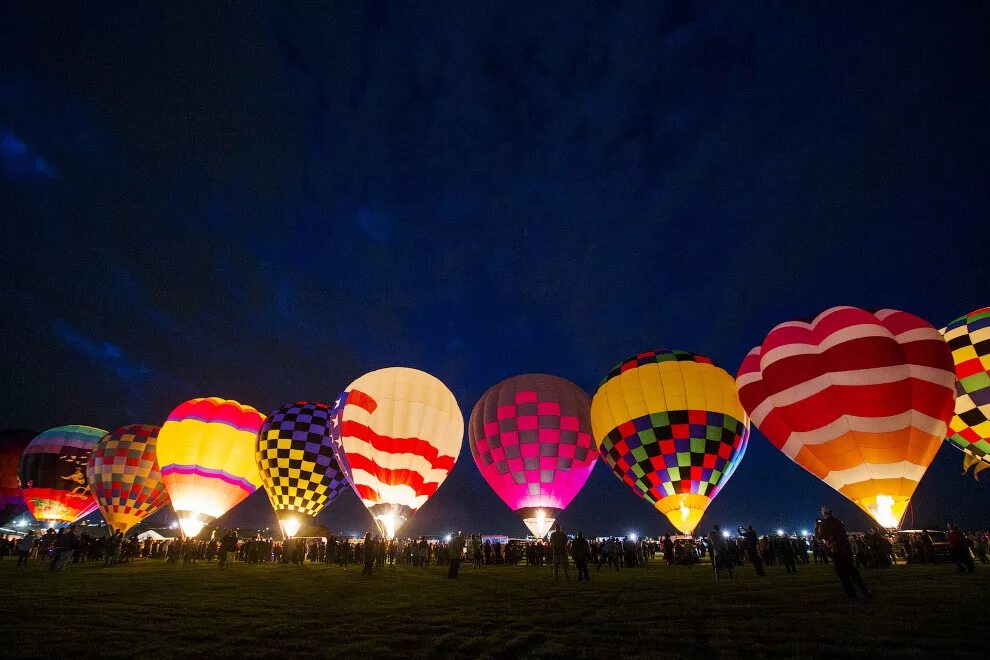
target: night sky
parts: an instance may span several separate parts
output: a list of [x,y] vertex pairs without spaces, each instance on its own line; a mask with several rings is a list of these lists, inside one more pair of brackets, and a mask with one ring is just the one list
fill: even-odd
[[[194,396],[231,397],[267,412],[290,400],[328,401],[363,372],[394,365],[417,367],[440,377],[454,392],[466,417],[487,387],[511,375],[542,371],[571,379],[591,393],[611,366],[632,353],[669,346],[708,355],[733,374],[744,356],[777,322],[808,317],[837,304],[905,309],[939,326],[990,301],[990,73],[990,3],[778,3],[760,8],[739,2],[567,3],[327,2],[293,10],[240,3],[217,12],[189,4],[4,3],[0,13],[0,199],[3,349],[0,353],[0,426],[43,429],[71,422],[113,428],[126,423],[161,423],[175,405]],[[826,501],[855,529],[868,525],[858,509],[778,452],[755,429],[747,455],[701,525],[807,528]],[[410,533],[442,533],[452,529],[521,535],[525,527],[481,480],[466,444],[448,481],[405,529]],[[600,464],[562,520],[571,532],[657,534],[673,527]],[[989,483],[960,475],[962,453],[945,445],[915,494],[915,524],[988,524]],[[371,521],[350,491],[321,514],[321,521],[344,533],[364,531]],[[261,490],[226,519],[231,524],[267,526],[275,519]]]

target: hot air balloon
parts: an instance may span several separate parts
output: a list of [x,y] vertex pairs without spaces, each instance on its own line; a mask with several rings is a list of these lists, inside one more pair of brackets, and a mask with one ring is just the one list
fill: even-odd
[[0,431],[0,525],[4,525],[26,511],[27,507],[21,494],[18,479],[18,468],[20,457],[26,447],[38,433],[25,430],[5,429]]
[[854,502],[886,528],[897,527],[914,491],[939,448],[952,415],[955,379],[948,345],[928,322],[902,311],[886,309],[873,313],[853,307],[835,307],[823,312],[810,323],[790,322],[778,325],[743,361],[737,377],[741,401],[760,431],[787,456]]
[[681,350],[656,350],[638,354],[621,362],[605,377],[592,401],[591,423],[601,456],[619,478],[661,512],[684,534],[695,529],[711,501],[723,487],[744,455],[749,436],[749,421],[740,404],[732,377],[708,358]]
[[163,480],[184,536],[194,537],[208,524],[228,511],[257,489],[261,481],[255,457],[257,434],[265,417],[252,407],[233,401],[211,397],[188,400],[173,410],[158,434],[157,454]]
[[314,517],[347,487],[347,481],[336,460],[330,422],[333,412],[327,404],[302,401],[284,405],[266,418],[258,434],[256,457],[263,485],[286,537],[295,536],[305,516]]
[[454,396],[441,381],[427,373],[410,368],[390,367],[365,374],[353,382],[335,403],[335,437],[339,439],[338,460],[355,492],[369,510],[380,531],[389,538],[433,495],[452,469],[461,447],[463,436],[463,418]]
[[990,307],[984,307],[954,320],[940,331],[949,345],[955,367],[955,413],[950,422],[948,440],[969,455],[964,464],[965,469],[975,465],[975,473],[990,466]]
[[521,517],[529,530],[537,538],[543,538],[589,477],[598,458],[591,432],[589,396],[581,389],[566,379],[544,374],[529,374],[510,378],[490,388],[475,405],[469,421],[469,445],[477,466],[488,483],[504,502]]
[[20,459],[18,472],[22,495],[30,512],[37,520],[54,523],[72,523],[95,511],[98,505],[91,493],[86,476],[86,465],[90,454],[98,441],[105,435],[106,431],[89,426],[69,425],[51,429],[40,434],[29,443]]
[[110,528],[126,533],[134,525],[163,507],[169,502],[156,457],[156,442],[160,428],[155,426],[136,424],[121,427],[105,436],[98,442],[90,455],[87,465],[87,477],[94,497]]

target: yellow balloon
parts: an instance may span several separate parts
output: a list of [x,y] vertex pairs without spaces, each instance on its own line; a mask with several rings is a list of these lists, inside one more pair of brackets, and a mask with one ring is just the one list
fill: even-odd
[[212,397],[189,400],[173,410],[159,432],[157,450],[162,477],[183,533],[190,538],[196,536],[203,527],[228,511],[256,490],[262,483],[255,456],[257,434],[265,417],[252,407],[242,405],[237,402]]

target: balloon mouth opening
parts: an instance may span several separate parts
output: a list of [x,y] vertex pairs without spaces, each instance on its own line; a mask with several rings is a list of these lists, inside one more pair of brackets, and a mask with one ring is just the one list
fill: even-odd
[[405,521],[405,518],[392,513],[381,515],[376,517],[376,521],[383,535],[389,539],[394,539],[396,532],[402,525]]
[[291,538],[297,535],[302,524],[301,520],[295,517],[287,518],[279,521],[281,527],[285,538]]
[[882,494],[878,494],[875,498],[874,503],[868,504],[864,507],[869,514],[875,519],[878,524],[887,529],[897,529],[900,525],[900,521],[906,509],[908,502],[906,498],[899,502],[892,496]]
[[215,518],[204,514],[186,511],[177,511],[178,525],[184,537],[189,538],[195,538],[203,529],[208,524]]
[[534,538],[540,539],[544,538],[554,526],[563,510],[551,507],[529,507],[517,510],[517,514],[521,517],[523,522]]

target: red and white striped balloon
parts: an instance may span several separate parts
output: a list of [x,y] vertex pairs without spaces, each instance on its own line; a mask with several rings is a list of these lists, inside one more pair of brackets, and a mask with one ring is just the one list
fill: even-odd
[[940,447],[953,412],[954,390],[953,362],[947,345],[932,324],[902,311],[886,309],[873,313],[853,307],[834,307],[823,312],[810,323],[796,321],[780,324],[744,359],[737,376],[741,402],[760,431],[787,456],[850,499],[886,527],[897,526],[916,487]]

